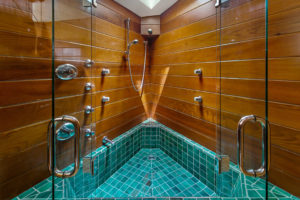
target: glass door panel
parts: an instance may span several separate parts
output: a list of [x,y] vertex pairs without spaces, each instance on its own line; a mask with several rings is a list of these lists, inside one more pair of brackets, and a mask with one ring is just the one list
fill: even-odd
[[[266,198],[266,183],[268,151],[267,136],[269,132],[266,120],[267,118],[267,96],[266,90],[267,86],[266,55],[266,4],[265,0],[221,0],[217,6],[218,12],[217,23],[219,27],[219,80],[220,86],[219,97],[220,101],[219,124],[217,144],[218,152],[220,155],[220,165],[222,165],[218,179],[219,192],[222,196],[233,197]],[[228,159],[230,160],[229,167],[228,166]]]
[[91,183],[88,178],[92,172],[92,161],[89,155],[91,151],[94,136],[93,111],[94,111],[92,98],[93,88],[92,71],[93,63],[91,60],[91,35],[92,18],[91,13],[92,5],[91,1],[85,0],[54,0],[54,51],[54,65],[55,71],[54,90],[55,136],[52,146],[54,150],[54,169],[52,174],[54,174],[54,198],[83,198],[88,189],[87,187],[91,189]]

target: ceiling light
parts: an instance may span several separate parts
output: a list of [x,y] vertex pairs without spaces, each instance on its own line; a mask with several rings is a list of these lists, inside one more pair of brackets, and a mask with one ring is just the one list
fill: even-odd
[[152,9],[161,1],[159,0],[140,0],[141,2],[149,8]]

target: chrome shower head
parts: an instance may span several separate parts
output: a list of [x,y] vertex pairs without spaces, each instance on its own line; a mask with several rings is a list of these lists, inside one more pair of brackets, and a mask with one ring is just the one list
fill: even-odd
[[137,44],[139,42],[138,39],[134,39],[131,43],[132,44]]
[[124,52],[128,55],[129,55],[130,49],[133,44],[137,44],[139,42],[138,39],[134,39],[134,40],[130,42],[127,46],[127,50]]
[[133,44],[137,44],[139,42],[138,39],[135,39],[128,44],[128,48],[130,48]]

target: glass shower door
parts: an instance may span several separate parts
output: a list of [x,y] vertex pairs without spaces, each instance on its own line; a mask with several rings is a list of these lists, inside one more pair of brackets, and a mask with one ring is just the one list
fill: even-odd
[[92,41],[92,1],[86,0],[53,0],[54,9],[53,22],[54,38],[53,42],[54,48],[54,82],[53,99],[54,121],[55,129],[53,134],[55,137],[49,138],[51,150],[49,156],[52,160],[50,167],[54,176],[53,183],[54,198],[81,198],[89,188],[92,189],[90,178],[93,170],[92,166],[93,160],[89,155],[93,147],[94,131],[94,107],[92,98],[94,87],[92,76],[92,70],[93,66],[91,45]]
[[267,176],[267,170],[269,162],[268,134],[270,133],[267,120],[267,63],[267,45],[266,28],[267,0],[221,0],[216,3],[218,11],[217,21],[219,28],[219,78],[220,89],[219,94],[220,104],[218,137],[217,146],[220,157],[219,175],[217,181],[219,181],[219,194],[223,196],[232,197],[266,198]]

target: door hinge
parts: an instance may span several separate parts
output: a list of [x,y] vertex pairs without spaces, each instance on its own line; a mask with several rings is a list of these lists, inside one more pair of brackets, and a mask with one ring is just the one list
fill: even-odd
[[218,168],[219,174],[220,174],[224,172],[228,172],[230,169],[230,159],[228,155],[223,155],[219,157],[218,156],[219,166],[218,164],[219,170]]

